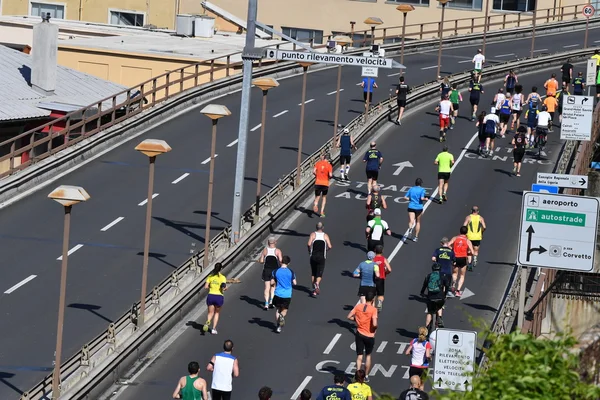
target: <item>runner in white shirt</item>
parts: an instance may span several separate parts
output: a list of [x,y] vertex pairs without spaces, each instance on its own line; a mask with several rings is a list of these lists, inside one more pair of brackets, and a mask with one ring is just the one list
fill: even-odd
[[232,377],[239,377],[239,366],[238,359],[232,355],[233,343],[231,340],[225,340],[223,347],[223,352],[214,355],[207,366],[207,371],[212,372],[212,382],[211,386],[212,392],[212,400],[227,400],[231,399],[232,389]]
[[543,134],[547,137],[543,138],[547,139],[548,132],[551,120],[552,120],[551,114],[547,112],[547,108],[544,104],[537,116],[537,124],[535,132],[535,144],[542,148],[545,144],[545,139],[542,143],[538,142],[540,141],[539,135]]
[[523,108],[525,101],[524,95],[522,93],[522,85],[518,84],[515,87],[515,92],[511,99],[511,106],[513,118],[512,120],[510,129],[513,130],[515,129],[515,123],[516,125],[516,129],[518,129],[520,125],[520,120]]
[[503,103],[506,98],[503,88],[499,88],[498,93],[495,95],[492,106],[496,108],[496,114],[498,114]]
[[472,62],[474,65],[474,71],[477,75],[481,75],[482,69],[485,62],[485,57],[482,53],[482,49],[478,49],[478,53],[474,56]]
[[492,107],[490,112],[485,116],[483,122],[484,128],[484,133],[486,134],[485,149],[486,154],[493,155],[495,146],[495,140],[500,122],[498,115],[496,115],[496,111],[495,107]]
[[445,95],[443,100],[441,101],[436,109],[439,113],[440,137],[440,142],[445,141],[446,137],[446,133],[450,125],[451,120],[450,119],[450,115],[453,114],[454,109],[451,102],[449,100],[449,96]]

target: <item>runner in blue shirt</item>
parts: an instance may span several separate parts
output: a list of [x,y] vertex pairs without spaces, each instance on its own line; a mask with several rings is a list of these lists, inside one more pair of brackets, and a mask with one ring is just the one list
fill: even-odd
[[379,171],[383,162],[383,156],[381,152],[376,148],[376,142],[370,142],[370,148],[365,154],[363,158],[363,162],[366,163],[366,175],[368,183],[368,194],[370,194],[373,186],[377,185],[378,175]]
[[357,278],[360,277],[360,283],[358,295],[362,304],[366,304],[366,297],[369,292],[376,294],[376,286],[374,280],[375,277],[379,277],[379,267],[373,260],[376,255],[372,250],[367,253],[367,260],[360,263],[353,273],[353,276]]
[[440,242],[441,246],[434,251],[432,255],[432,261],[440,264],[441,268],[440,273],[443,275],[447,275],[449,282],[452,282],[452,273],[453,267],[455,263],[455,255],[452,249],[448,244],[449,240],[447,237],[443,237]]
[[352,400],[351,395],[347,388],[344,387],[345,379],[345,375],[342,373],[338,373],[334,375],[334,385],[329,385],[324,387],[317,396],[316,400],[327,400],[331,399],[340,400]]
[[285,318],[291,301],[293,286],[297,284],[295,274],[288,266],[291,261],[290,256],[283,256],[280,267],[273,272],[271,281],[271,285],[275,287],[273,303],[276,309],[277,332],[280,333],[285,323]]
[[409,232],[402,240],[405,242],[408,237],[413,233],[412,240],[416,243],[420,230],[420,223],[425,201],[430,200],[426,193],[425,189],[421,187],[422,183],[422,178],[417,178],[413,187],[409,189],[404,199],[409,201],[408,205],[409,225]]
[[361,83],[361,87],[363,88],[363,96],[365,103],[365,110],[368,111],[369,103],[373,103],[372,95],[373,97],[373,89],[378,87],[375,79],[373,78],[368,77],[364,77]]

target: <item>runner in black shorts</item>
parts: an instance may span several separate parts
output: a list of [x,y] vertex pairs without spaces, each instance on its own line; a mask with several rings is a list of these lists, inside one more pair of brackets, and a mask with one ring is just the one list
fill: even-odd
[[513,174],[519,177],[522,163],[525,153],[525,146],[527,142],[526,134],[526,128],[523,126],[519,127],[515,136],[512,141],[513,147],[513,153],[514,163]]
[[324,196],[328,194],[328,186],[320,185],[316,185],[314,186],[315,190],[315,196],[319,196],[324,195]]

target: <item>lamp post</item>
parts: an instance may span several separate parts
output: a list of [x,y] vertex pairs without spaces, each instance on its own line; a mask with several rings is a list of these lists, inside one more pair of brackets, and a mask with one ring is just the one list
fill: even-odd
[[[336,92],[335,109],[334,120],[333,141],[335,145],[335,142],[337,135],[339,119],[339,108],[341,85],[342,65],[338,65],[337,88]],[[337,36],[332,39],[343,48],[352,42],[351,38],[347,36]],[[334,145],[332,146],[331,151],[333,152]]]
[[445,9],[447,4],[450,0],[438,0],[439,3],[442,7],[441,19],[439,33],[439,42],[438,57],[438,61],[437,76],[440,76],[441,68],[442,43],[443,39],[443,26],[445,13]]
[[489,0],[486,0],[485,18],[484,23],[483,39],[482,50],[482,54],[485,54],[486,46],[486,40],[487,34],[489,27]]
[[298,150],[297,160],[296,179],[296,187],[299,187],[301,182],[301,166],[302,154],[303,134],[304,124],[305,106],[306,94],[307,76],[307,72],[309,67],[313,63],[299,63],[303,69],[303,75],[302,94],[301,107],[300,120]]
[[[404,57],[405,37],[405,31],[407,19],[407,16],[408,12],[414,11],[415,7],[411,5],[407,4],[402,4],[395,8],[399,11],[403,13],[402,39],[401,44],[401,57],[400,64],[404,65]],[[402,70],[402,75],[404,71],[405,70]]]
[[[208,199],[207,205],[204,244],[203,269],[208,266],[209,256],[210,231],[212,208],[213,187],[214,169],[216,146],[217,123],[220,118],[231,115],[231,113],[227,107],[223,105],[209,104],[203,108],[200,112],[212,120],[212,129],[211,152],[209,174]],[[232,226],[237,226],[233,220],[232,222]]]
[[150,139],[146,139],[136,146],[134,149],[149,157],[149,177],[146,215],[145,226],[144,247],[142,277],[140,304],[140,310],[138,320],[138,326],[142,326],[145,321],[146,295],[147,291],[147,283],[150,239],[153,193],[155,166],[155,160],[158,155],[171,151],[171,147],[163,140]]
[[262,174],[263,164],[264,142],[264,137],[266,121],[266,113],[267,97],[269,89],[280,86],[276,79],[265,77],[267,78],[258,78],[253,80],[252,84],[262,90],[263,97],[262,106],[262,112],[259,155],[257,179],[256,202],[254,219],[254,223],[258,223],[259,214]]
[[375,17],[368,17],[364,22],[365,24],[370,26],[371,28],[371,37],[372,35],[371,44],[374,45],[375,43],[375,30],[376,26],[381,25],[384,23],[381,18]]
[[536,20],[537,18],[536,9],[534,9],[532,15],[532,39],[530,56],[532,59],[534,55],[535,40]]
[[59,302],[55,356],[55,361],[52,382],[52,399],[55,400],[60,397],[60,373],[64,318],[66,294],[67,272],[68,261],[69,239],[71,209],[74,204],[87,201],[90,197],[88,193],[82,187],[76,186],[61,185],[49,194],[48,198],[52,199],[64,206],[64,220],[63,241],[61,271]]

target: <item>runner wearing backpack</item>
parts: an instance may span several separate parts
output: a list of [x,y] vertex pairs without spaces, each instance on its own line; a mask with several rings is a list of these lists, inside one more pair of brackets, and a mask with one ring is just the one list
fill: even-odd
[[499,117],[495,112],[495,107],[491,107],[491,112],[484,117],[483,122],[484,128],[484,132],[486,136],[485,145],[484,156],[493,155],[495,146],[495,140],[500,121]]
[[[432,272],[428,274],[425,278],[420,294],[427,298],[427,308],[426,325],[429,331],[432,331],[434,315],[436,317],[436,328],[443,328],[444,324],[442,318],[442,313],[446,298],[446,294],[451,285],[447,275],[441,273],[441,265],[435,261],[432,266]],[[425,290],[427,290],[427,294],[425,294]]]

